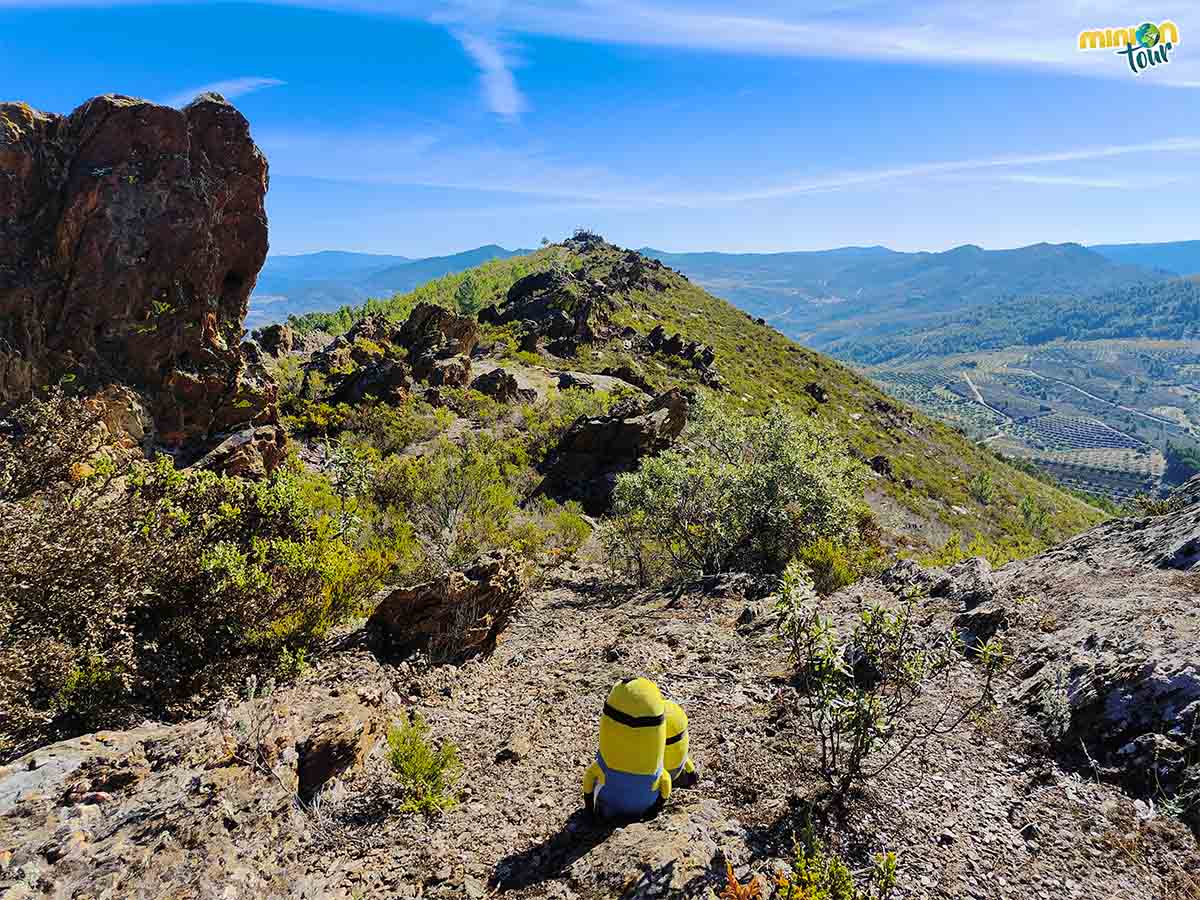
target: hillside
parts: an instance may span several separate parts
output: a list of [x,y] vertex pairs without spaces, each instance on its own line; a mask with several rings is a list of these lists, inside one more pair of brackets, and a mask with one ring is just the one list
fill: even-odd
[[1200,338],[1200,286],[1188,279],[1176,279],[1115,289],[1084,298],[1037,295],[1014,297],[921,322],[897,323],[886,337],[870,338],[854,337],[835,342],[830,350],[840,357],[868,364],[1024,346],[1035,346],[1058,340],[1142,339],[1181,340]]
[[1163,243],[1138,243],[1099,245],[1091,245],[1089,249],[1117,263],[1152,268],[1182,276],[1192,275],[1200,273],[1200,241],[1180,241]]
[[269,256],[264,266],[251,301],[247,324],[251,327],[314,311],[334,310],[344,305],[360,303],[371,297],[380,297],[411,290],[431,279],[477,266],[492,259],[504,259],[527,251],[510,251],[495,245],[489,245],[451,255],[412,260],[407,257],[326,251],[298,256]]
[[[467,281],[473,307],[502,304],[513,284],[529,274],[559,268],[569,270],[577,282],[596,287],[608,336],[566,348],[564,358],[543,347],[533,354],[517,350],[513,327],[484,327],[483,340],[512,348],[502,364],[512,369],[545,368],[597,373],[632,369],[658,390],[673,385],[698,386],[711,381],[701,365],[667,354],[630,350],[657,328],[714,350],[712,366],[726,395],[739,400],[747,411],[763,411],[776,401],[834,424],[877,473],[869,495],[883,525],[896,541],[922,551],[942,545],[953,532],[1013,549],[1036,542],[1019,507],[1027,496],[1051,511],[1046,540],[1070,535],[1102,519],[1100,511],[1011,467],[950,428],[897,403],[867,380],[826,356],[800,346],[774,328],[747,315],[668,268],[656,268],[643,257],[601,242],[569,242],[548,247],[528,256],[492,262],[472,271],[437,279],[408,294],[333,314],[314,314],[292,320],[298,330],[342,331],[371,311],[400,322],[420,301],[455,308]],[[981,478],[996,485],[986,504],[972,493],[971,484]]]
[[842,341],[861,336],[885,341],[900,324],[910,328],[1007,297],[1035,294],[1080,297],[1165,277],[1152,269],[1114,262],[1077,244],[1038,244],[1010,250],[986,250],[969,244],[939,253],[902,253],[878,247],[772,254],[670,253],[647,249],[645,253],[678,269],[709,290],[770,321],[786,333],[818,349],[830,350]]

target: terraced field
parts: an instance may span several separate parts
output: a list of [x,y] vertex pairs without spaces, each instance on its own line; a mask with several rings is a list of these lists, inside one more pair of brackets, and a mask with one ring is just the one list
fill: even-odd
[[1200,341],[1106,340],[1058,343],[869,368],[864,371],[890,393],[960,428],[969,436],[1005,454],[1031,460],[1071,487],[1120,499],[1161,491],[1167,466],[1162,452],[1168,442],[1183,446],[1200,446]]

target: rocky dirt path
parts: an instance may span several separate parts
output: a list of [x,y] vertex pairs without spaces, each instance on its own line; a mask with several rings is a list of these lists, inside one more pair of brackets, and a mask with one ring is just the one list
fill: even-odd
[[[379,820],[361,859],[365,896],[481,897],[504,893],[517,897],[710,897],[721,889],[727,859],[742,877],[754,872],[768,884],[803,820],[806,801],[820,791],[801,763],[811,753],[785,711],[790,690],[785,653],[773,636],[769,602],[746,600],[744,580],[666,596],[612,592],[602,570],[582,568],[544,592],[492,658],[458,669],[443,667],[396,685],[439,735],[460,745],[467,773],[463,804],[435,820],[389,817]],[[1144,821],[1145,812],[1114,788],[1059,770],[1036,751],[1035,723],[1002,707],[963,725],[889,772],[826,826],[853,864],[865,867],[873,853],[894,849],[900,858],[900,897],[1123,898],[1171,897],[1195,847],[1187,831]],[[592,755],[601,703],[613,681],[631,674],[646,674],[687,710],[701,782],[676,794],[658,818],[614,829],[595,826],[582,812],[579,779]],[[845,592],[830,602],[851,616],[862,599],[894,599],[873,582]],[[973,666],[962,663],[959,702],[967,704],[980,686]],[[368,783],[387,786],[382,760],[376,759]],[[953,615],[952,603],[929,601],[930,616]],[[342,851],[335,842],[326,852],[329,863]],[[929,696],[930,710],[944,698]]]
[[[53,779],[23,778],[15,801],[0,809],[0,898],[335,898],[513,898],[713,897],[723,884],[726,860],[744,881],[752,872],[769,885],[820,786],[805,769],[814,755],[792,715],[788,663],[773,629],[769,600],[755,600],[752,582],[734,577],[675,594],[639,594],[617,590],[604,570],[583,564],[539,590],[493,656],[464,665],[421,669],[379,663],[354,635],[326,655],[298,687],[281,692],[276,704],[319,723],[346,710],[398,718],[404,708],[422,713],[436,738],[456,741],[465,766],[461,804],[432,819],[403,814],[382,746],[376,746],[361,769],[301,809],[282,784],[261,772],[220,762],[219,741],[205,722],[153,728],[131,756],[122,742],[92,779],[116,785],[106,801],[80,796]],[[1191,834],[1108,785],[1059,768],[1039,750],[1038,726],[1017,704],[1019,665],[998,684],[1001,707],[975,718],[888,771],[842,811],[821,818],[824,832],[855,868],[865,867],[873,854],[892,849],[899,857],[899,898],[1051,898],[1196,900],[1181,875],[1200,870]],[[700,782],[676,793],[658,817],[618,828],[599,827],[583,814],[579,780],[594,750],[600,709],[611,683],[630,674],[646,674],[687,709]],[[895,601],[881,583],[867,582],[826,600],[831,610],[852,617],[863,600]],[[981,687],[973,664],[963,661],[957,678],[956,701],[966,705]],[[947,599],[922,601],[927,621],[946,624],[961,610]],[[946,697],[931,692],[917,714],[924,717]],[[83,754],[77,740],[59,747],[75,761]]]

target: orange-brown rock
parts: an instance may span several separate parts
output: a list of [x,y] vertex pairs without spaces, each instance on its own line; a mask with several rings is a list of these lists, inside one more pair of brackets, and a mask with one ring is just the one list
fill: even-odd
[[248,427],[277,425],[276,388],[268,376],[250,371],[241,348],[242,325],[250,294],[268,249],[264,198],[268,181],[266,160],[251,138],[246,118],[219,96],[209,94],[180,110],[112,94],[92,99],[67,116],[44,114],[18,103],[0,103],[0,404],[18,401],[67,375],[83,386],[128,385],[144,397],[156,432],[195,457],[219,437]]
[[367,625],[385,640],[389,651],[400,654],[426,648],[434,658],[453,659],[491,652],[510,623],[525,590],[519,567],[503,554],[491,554],[463,571],[454,571],[441,578],[409,588],[398,588],[380,602]]

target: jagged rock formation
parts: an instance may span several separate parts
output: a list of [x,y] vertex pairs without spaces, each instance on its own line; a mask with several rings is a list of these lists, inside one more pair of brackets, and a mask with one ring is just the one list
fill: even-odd
[[502,403],[526,403],[533,402],[537,397],[537,391],[529,388],[521,388],[515,376],[501,368],[497,367],[476,377],[471,383],[471,388]]
[[368,396],[383,400],[401,401],[418,380],[432,387],[460,387],[469,384],[471,369],[470,355],[478,339],[476,321],[432,304],[423,303],[415,307],[404,324],[398,325],[379,315],[367,317],[310,357],[306,365],[303,393],[336,402],[358,403]]
[[523,595],[524,586],[518,564],[504,555],[494,554],[483,558],[463,571],[454,571],[431,582],[396,590],[379,602],[367,625],[381,637],[389,653],[403,655],[417,649],[425,649],[436,659],[458,659],[491,651],[509,624]]
[[686,425],[689,406],[688,396],[677,388],[650,400],[632,399],[619,404],[607,415],[580,419],[565,433],[551,457],[542,482],[534,493],[564,500],[578,500],[589,514],[597,515],[608,510],[617,475],[634,470],[641,459],[660,452],[670,446]]
[[601,284],[590,282],[565,269],[552,269],[523,277],[510,287],[503,304],[481,308],[477,319],[482,323],[497,325],[520,323],[521,349],[536,351],[543,341],[548,341],[546,349],[558,356],[573,356],[579,343],[591,342],[595,338],[599,311],[605,301],[605,287]]
[[[249,296],[268,249],[264,202],[268,164],[250,136],[247,120],[218,95],[200,97],[181,111],[114,94],[93,98],[68,116],[44,114],[18,103],[0,104],[0,269],[0,403],[20,401],[39,387],[69,375],[85,387],[125,384],[141,392],[160,441],[196,456],[219,437],[241,429],[276,426],[275,384],[246,360],[240,339]],[[261,447],[267,468],[276,463],[278,441],[273,438]]]

